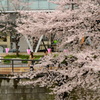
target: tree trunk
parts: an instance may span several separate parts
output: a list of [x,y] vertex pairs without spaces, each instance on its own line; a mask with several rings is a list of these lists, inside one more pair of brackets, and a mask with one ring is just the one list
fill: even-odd
[[19,49],[18,42],[16,42],[16,55],[18,58],[19,54]]
[[20,38],[19,34],[17,34],[16,37],[16,43],[15,41],[16,47],[16,55],[18,58],[19,54],[19,45],[18,45]]
[[43,40],[42,39],[43,47],[44,45],[46,52],[47,50],[46,45],[45,44]]
[[51,33],[51,48],[53,52],[54,50],[53,43],[55,36],[55,34]]

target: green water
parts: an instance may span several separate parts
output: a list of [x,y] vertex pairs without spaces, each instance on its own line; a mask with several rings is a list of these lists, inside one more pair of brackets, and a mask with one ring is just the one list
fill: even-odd
[[34,88],[31,87],[33,86],[20,86],[16,85],[19,83],[19,80],[15,80],[11,79],[13,80],[4,79],[0,79],[0,100],[54,100],[54,96],[49,94],[49,90],[47,88],[43,87],[38,87],[38,86]]

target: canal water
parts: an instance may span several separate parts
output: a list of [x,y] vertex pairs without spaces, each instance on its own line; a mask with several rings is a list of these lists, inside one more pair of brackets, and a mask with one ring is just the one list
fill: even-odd
[[40,87],[36,86],[35,88],[32,88],[32,86],[21,86],[17,85],[19,81],[18,80],[10,79],[12,80],[6,79],[0,79],[0,100],[54,100],[54,96],[49,94],[50,91],[46,88],[44,87]]

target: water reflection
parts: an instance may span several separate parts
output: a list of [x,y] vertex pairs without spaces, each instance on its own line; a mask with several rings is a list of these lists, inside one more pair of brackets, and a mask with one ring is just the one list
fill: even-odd
[[49,92],[47,88],[39,87],[38,86],[34,88],[33,88],[30,86],[20,86],[16,85],[18,84],[20,80],[18,79],[11,80],[9,79],[0,79],[0,100],[54,100],[54,96],[53,95],[49,95]]
[[13,79],[13,85],[16,90],[18,85],[18,84],[20,80],[21,79]]
[[1,88],[2,79],[0,79],[0,86]]

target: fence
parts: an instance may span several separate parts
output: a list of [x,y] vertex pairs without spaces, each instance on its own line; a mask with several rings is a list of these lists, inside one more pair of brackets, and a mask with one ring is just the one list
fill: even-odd
[[0,59],[0,74],[8,74],[18,72],[25,72],[29,70],[30,69],[28,65],[28,61],[32,61],[33,63],[34,64],[39,62],[41,60],[35,60],[21,59]]

